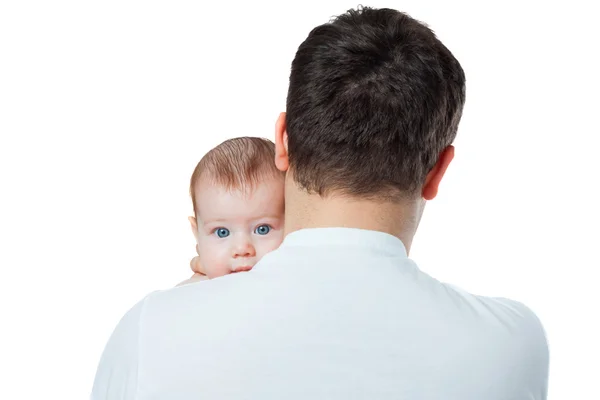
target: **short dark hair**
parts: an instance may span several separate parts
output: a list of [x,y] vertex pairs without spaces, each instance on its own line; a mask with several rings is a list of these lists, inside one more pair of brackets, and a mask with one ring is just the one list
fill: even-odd
[[363,7],[356,10],[351,10],[312,30],[305,41],[300,45],[292,63],[286,109],[290,169],[297,184],[310,193],[317,193],[323,196],[334,193],[372,199],[399,199],[415,195],[422,187],[426,176],[436,163],[442,150],[452,143],[455,138],[465,99],[465,74],[459,62],[426,25],[397,10]]

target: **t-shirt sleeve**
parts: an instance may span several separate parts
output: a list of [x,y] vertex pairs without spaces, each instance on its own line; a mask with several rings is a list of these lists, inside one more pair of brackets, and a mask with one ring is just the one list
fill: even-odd
[[96,373],[91,395],[91,400],[133,400],[136,396],[138,381],[138,364],[140,344],[140,328],[147,297],[129,310],[122,318],[117,325],[109,339],[102,354]]
[[545,330],[540,320],[534,312],[525,305],[519,302],[505,299],[505,304],[509,305],[520,317],[518,327],[515,331],[516,336],[515,340],[520,344],[512,356],[520,358],[520,373],[521,389],[518,394],[522,398],[536,400],[547,400],[549,367],[549,350],[547,338]]

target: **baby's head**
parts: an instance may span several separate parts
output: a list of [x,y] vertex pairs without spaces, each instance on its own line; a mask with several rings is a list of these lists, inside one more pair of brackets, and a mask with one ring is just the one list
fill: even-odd
[[284,205],[284,174],[275,167],[275,145],[267,139],[253,137],[241,137],[225,141],[207,153],[197,165],[191,178],[190,189],[195,217],[189,217],[197,243],[201,264],[210,279],[232,273],[249,270],[267,253],[279,247],[283,239]]

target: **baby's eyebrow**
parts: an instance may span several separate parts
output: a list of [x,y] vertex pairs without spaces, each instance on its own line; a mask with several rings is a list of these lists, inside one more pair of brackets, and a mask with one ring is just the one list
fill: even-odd
[[221,219],[211,219],[209,220],[198,220],[204,225],[209,225],[220,224],[224,224],[228,223],[228,221]]
[[[280,221],[285,217],[282,215],[259,215],[257,216],[250,216],[246,217],[243,223],[247,223],[254,224],[258,222],[267,220],[268,221]],[[202,220],[201,218],[198,218],[198,223],[204,226],[209,225],[217,226],[218,225],[222,225],[235,224],[236,222],[229,219],[225,219],[219,218]]]
[[261,220],[279,220],[283,218],[283,216],[260,216],[252,219],[253,222],[257,222]]

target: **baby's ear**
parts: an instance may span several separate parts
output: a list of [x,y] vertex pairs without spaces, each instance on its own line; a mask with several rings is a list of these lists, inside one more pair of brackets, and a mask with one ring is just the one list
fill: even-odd
[[188,219],[190,223],[192,232],[196,240],[197,242],[198,240],[198,230],[197,221],[195,217],[191,216],[189,216]]

